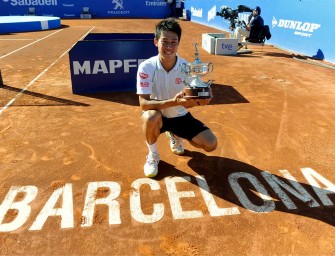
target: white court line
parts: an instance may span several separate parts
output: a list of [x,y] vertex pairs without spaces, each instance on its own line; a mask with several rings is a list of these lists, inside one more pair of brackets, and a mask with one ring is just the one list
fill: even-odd
[[[69,48],[59,57],[44,70],[37,76],[25,87],[7,103],[4,107],[0,109],[0,115],[1,115],[3,111],[7,109],[17,98],[21,95],[36,81],[45,73],[54,65],[55,65],[58,60],[62,58],[65,54],[69,52],[77,42],[76,42]],[[81,40],[96,27],[94,26],[77,41],[79,41]]]
[[14,53],[27,47],[40,41],[45,39],[46,38],[55,34],[62,31],[64,29],[60,29],[62,30],[59,30],[42,38],[35,41],[29,44],[18,49],[11,52],[0,57],[0,59],[4,58]]

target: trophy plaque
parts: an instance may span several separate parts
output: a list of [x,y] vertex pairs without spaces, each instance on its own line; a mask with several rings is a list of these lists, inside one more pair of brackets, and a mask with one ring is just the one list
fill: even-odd
[[212,98],[212,91],[210,86],[214,80],[210,80],[207,82],[202,81],[200,77],[204,76],[213,71],[215,66],[211,63],[203,63],[199,58],[197,43],[195,45],[195,61],[192,63],[183,63],[181,67],[182,72],[183,72],[190,82],[183,81],[185,87],[183,91],[183,98],[188,99],[203,99]]

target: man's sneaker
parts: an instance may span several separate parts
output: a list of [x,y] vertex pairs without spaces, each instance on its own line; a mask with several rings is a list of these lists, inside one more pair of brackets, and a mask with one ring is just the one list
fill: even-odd
[[144,172],[145,176],[151,178],[156,176],[158,172],[158,164],[160,160],[159,154],[157,153],[149,153],[149,154],[146,159],[146,162],[144,166]]
[[170,139],[170,148],[173,153],[179,155],[183,155],[184,153],[183,141],[182,138],[179,137],[170,132],[166,132],[166,136]]

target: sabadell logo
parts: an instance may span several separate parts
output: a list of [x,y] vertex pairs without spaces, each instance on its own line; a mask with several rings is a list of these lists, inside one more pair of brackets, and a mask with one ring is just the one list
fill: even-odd
[[4,2],[8,2],[10,1],[10,4],[13,6],[56,6],[57,4],[57,0],[3,0]]

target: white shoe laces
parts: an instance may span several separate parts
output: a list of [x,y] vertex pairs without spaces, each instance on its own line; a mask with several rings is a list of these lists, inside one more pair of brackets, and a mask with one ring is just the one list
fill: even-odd
[[178,146],[182,146],[182,144],[183,140],[175,135],[171,133],[170,134],[170,139],[172,144]]
[[147,155],[147,160],[146,162],[151,165],[153,164],[157,164],[159,161],[160,160],[159,157],[158,153],[149,153],[148,157]]

